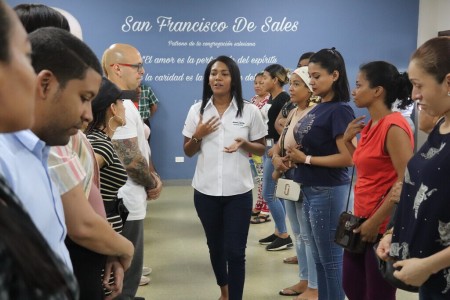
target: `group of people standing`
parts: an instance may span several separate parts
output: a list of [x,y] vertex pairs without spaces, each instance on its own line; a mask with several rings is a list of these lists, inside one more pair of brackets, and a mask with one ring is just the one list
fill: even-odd
[[[381,259],[397,259],[396,267],[404,267],[393,275],[409,284],[420,286],[419,299],[448,299],[450,295],[450,255],[448,227],[450,215],[444,204],[448,206],[446,178],[450,172],[446,166],[447,116],[450,112],[450,37],[432,38],[413,54],[407,73],[400,73],[394,65],[384,61],[374,61],[361,65],[356,81],[356,86],[351,93],[344,60],[340,52],[334,48],[320,50],[309,57],[309,62],[290,73],[279,64],[269,65],[254,78],[256,95],[250,103],[243,100],[238,65],[229,57],[221,56],[209,62],[204,75],[202,102],[192,105],[183,128],[185,154],[189,156],[198,155],[193,183],[195,207],[205,231],[211,262],[221,293],[220,299],[243,299],[245,275],[245,253],[250,217],[252,225],[268,222],[270,212],[275,222],[275,233],[258,241],[270,251],[292,247],[292,240],[287,232],[285,218],[287,213],[294,234],[299,265],[299,283],[282,290],[280,294],[308,300],[317,299],[395,299],[396,290],[380,276],[373,246],[380,241],[377,253]],[[354,230],[367,244],[363,254],[349,253],[334,242],[339,217],[354,191],[354,214],[367,220]],[[392,110],[411,106],[414,99],[425,114],[443,117],[434,128],[424,146],[414,155],[413,129],[401,113]],[[285,201],[274,196],[277,179],[281,176],[301,184],[300,201]],[[254,158],[258,177],[258,200],[252,210],[252,175],[248,162],[249,156]],[[367,108],[369,121],[363,116],[357,118],[349,103],[351,94],[358,108]],[[282,88],[287,82],[290,86],[287,94]],[[351,167],[355,168],[355,181],[352,175]],[[389,220],[394,227],[387,231]]]
[[[299,269],[299,282],[281,291],[283,295],[296,295],[298,299],[395,299],[395,289],[382,279],[377,269],[375,257],[396,260],[394,276],[408,284],[418,286],[420,300],[450,299],[450,214],[446,197],[450,192],[447,182],[450,124],[450,37],[430,39],[413,53],[407,73],[401,73],[391,64],[380,60],[361,65],[352,94],[356,106],[367,109],[371,119],[356,118],[350,104],[350,91],[344,60],[340,52],[333,48],[319,50],[290,74],[279,64],[267,66],[257,79],[269,97],[262,94],[251,103],[243,99],[239,66],[229,56],[219,56],[207,65],[204,75],[202,100],[189,110],[183,130],[185,155],[198,155],[193,182],[195,207],[205,232],[212,266],[220,291],[220,300],[238,300],[244,297],[246,247],[253,202],[253,181],[248,155],[263,156],[261,194],[275,221],[275,232],[259,241],[270,251],[292,247],[293,242],[287,232],[285,216],[289,218],[295,238]],[[147,199],[157,199],[163,185],[152,163],[145,125],[135,105],[123,92],[138,90],[145,72],[140,52],[129,44],[114,44],[105,51],[101,63],[87,45],[71,34],[66,19],[51,9],[41,14],[17,14],[0,0],[0,121],[0,299],[134,299],[143,269],[143,228]],[[354,214],[367,219],[356,231],[368,245],[363,254],[347,253],[333,242],[338,219],[352,190],[351,166],[357,170],[354,191]],[[394,101],[406,106],[417,100],[422,113],[440,117],[423,146],[413,155],[413,131],[400,113],[392,112]],[[274,197],[276,182],[281,176],[301,184],[301,201],[292,202]],[[262,204],[254,209],[253,223],[262,223],[270,219]],[[282,88],[288,82],[288,94]],[[45,21],[52,20],[51,29]],[[379,242],[375,255],[373,246]]]
[[145,217],[147,201],[158,198],[163,185],[151,162],[150,149],[145,132],[145,126],[135,105],[126,95],[125,91],[135,91],[139,87],[144,73],[141,56],[135,47],[125,44],[114,44],[105,51],[102,63],[83,41],[71,33],[69,24],[61,13],[44,5],[18,5],[13,10],[0,0],[1,84],[0,99],[4,105],[0,138],[1,225],[0,254],[2,258],[0,299],[134,299],[143,271],[143,221]]

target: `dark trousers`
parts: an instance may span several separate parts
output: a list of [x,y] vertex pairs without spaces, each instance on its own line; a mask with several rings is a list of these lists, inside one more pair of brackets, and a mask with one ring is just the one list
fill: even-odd
[[224,286],[228,284],[229,296],[229,300],[242,300],[245,277],[245,254],[251,214],[252,204],[252,192],[250,191],[243,194],[230,196],[209,196],[194,190],[194,202],[196,210],[204,229],[210,254],[211,264],[219,286]]
[[383,279],[379,270],[375,252],[373,249],[373,244],[371,243],[366,246],[365,252],[360,254],[351,253],[347,251],[344,251],[343,265],[343,288],[349,300],[395,300],[396,289],[393,287]]
[[102,271],[106,263],[106,256],[94,252],[82,247],[75,243],[67,236],[65,242],[69,252],[73,266],[74,273],[79,284],[80,292],[80,300],[99,300],[104,299],[104,292],[102,282]]
[[133,220],[131,221],[127,220],[124,225],[122,235],[132,242],[135,248],[133,259],[130,267],[125,273],[123,284],[123,290],[122,294],[114,299],[121,300],[129,300],[134,299],[135,295],[137,291],[142,274],[143,262],[143,224],[144,220]]

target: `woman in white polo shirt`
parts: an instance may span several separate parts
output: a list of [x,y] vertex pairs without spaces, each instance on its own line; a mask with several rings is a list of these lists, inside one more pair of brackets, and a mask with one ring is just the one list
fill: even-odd
[[185,154],[190,157],[199,153],[192,185],[194,189],[194,203],[206,235],[212,265],[221,293],[220,299],[238,300],[242,298],[245,276],[245,252],[252,206],[253,179],[248,161],[248,154],[263,155],[265,148],[264,138],[267,132],[258,107],[243,101],[239,69],[234,60],[226,56],[220,56],[210,62],[205,70],[202,101],[193,105],[190,109],[183,129]]

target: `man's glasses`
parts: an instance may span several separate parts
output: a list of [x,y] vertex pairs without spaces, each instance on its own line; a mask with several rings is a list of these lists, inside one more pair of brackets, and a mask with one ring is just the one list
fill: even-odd
[[111,67],[115,65],[115,64],[123,66],[131,67],[136,69],[138,73],[144,70],[144,67],[142,63],[134,64],[118,63],[114,63],[110,65]]

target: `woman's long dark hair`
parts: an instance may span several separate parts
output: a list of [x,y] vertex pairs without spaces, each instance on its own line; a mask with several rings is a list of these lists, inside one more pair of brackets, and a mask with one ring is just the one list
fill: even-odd
[[237,103],[238,110],[236,116],[242,116],[242,112],[244,103],[242,92],[241,77],[239,68],[235,61],[231,58],[227,56],[219,56],[211,61],[207,66],[204,73],[203,84],[203,89],[202,102],[201,106],[200,113],[203,114],[205,106],[213,94],[212,90],[209,84],[209,78],[211,71],[212,66],[217,62],[221,62],[225,64],[228,68],[231,76],[231,96],[235,98]]
[[[45,299],[47,295],[51,295],[60,292],[66,292],[67,299],[72,299],[66,281],[57,265],[53,252],[50,248],[46,241],[36,227],[30,217],[19,204],[19,200],[14,195],[10,188],[9,189],[0,173],[0,253],[4,253],[11,258],[12,263],[11,267],[20,278],[13,277],[13,274],[5,274],[7,279],[24,281],[25,287],[31,291],[42,294],[42,299]],[[10,43],[12,23],[7,11],[7,7],[3,0],[0,0],[0,61],[8,63],[10,55]],[[13,299],[17,299],[13,289],[6,294]],[[6,261],[2,261],[1,264],[6,264]]]
[[390,110],[394,102],[398,99],[400,103],[397,108],[404,109],[413,103],[411,99],[412,84],[410,82],[407,73],[399,73],[398,69],[393,65],[384,61],[375,61],[362,65],[360,68],[360,72],[364,74],[371,88],[382,86],[386,93],[384,101],[385,104]]
[[338,71],[339,75],[338,79],[333,83],[332,88],[334,92],[334,96],[332,101],[345,102],[350,102],[350,97],[349,84],[344,60],[341,54],[334,47],[330,49],[323,49],[315,53],[310,59],[310,63],[318,64],[323,68],[327,70],[330,75],[335,71]]
[[10,59],[10,42],[12,22],[11,21],[7,11],[7,7],[3,0],[0,0],[0,62],[9,63]]
[[67,284],[56,264],[55,259],[50,255],[54,255],[44,238],[38,230],[29,216],[17,203],[18,199],[14,199],[6,192],[5,183],[0,175],[0,239],[6,248],[7,255],[11,256],[13,263],[13,267],[21,277],[27,287],[31,289],[40,290],[45,295],[49,295],[66,290],[67,297],[71,298],[67,288]]
[[107,109],[105,109],[95,113],[93,111],[93,119],[88,125],[84,131],[84,134],[87,135],[93,132],[95,128],[96,129],[102,129],[106,127],[107,126],[106,121],[106,117]]

